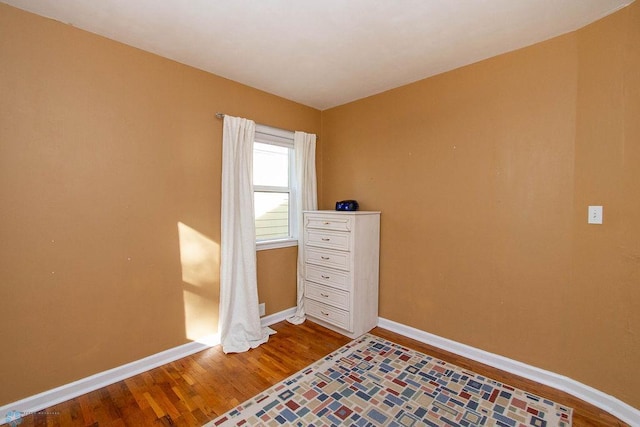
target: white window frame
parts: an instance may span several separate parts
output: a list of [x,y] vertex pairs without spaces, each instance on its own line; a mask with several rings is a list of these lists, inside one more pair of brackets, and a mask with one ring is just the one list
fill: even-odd
[[[294,136],[294,132],[258,124],[256,124],[254,142],[274,145],[289,148],[289,184],[288,188],[289,196],[289,237],[284,238],[261,240],[256,240],[256,250],[263,250],[288,247],[297,246],[298,242],[297,229],[297,208],[294,179],[295,169]],[[282,187],[259,186],[254,184],[253,192],[268,192],[273,191],[282,192]]]

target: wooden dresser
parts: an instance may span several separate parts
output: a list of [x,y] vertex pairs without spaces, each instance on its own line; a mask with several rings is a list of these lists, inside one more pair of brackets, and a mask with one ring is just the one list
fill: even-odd
[[377,326],[378,318],[379,249],[380,231],[380,212],[364,211],[345,212],[331,211],[304,211],[304,218],[305,302],[306,314],[311,320],[347,336],[355,338]]

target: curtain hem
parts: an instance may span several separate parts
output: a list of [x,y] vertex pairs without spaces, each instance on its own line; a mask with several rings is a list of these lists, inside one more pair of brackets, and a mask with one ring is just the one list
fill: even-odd
[[256,348],[262,344],[266,343],[268,340],[270,335],[276,334],[276,331],[268,327],[261,328],[262,335],[259,339],[253,340],[246,339],[238,342],[228,343],[223,343],[222,346],[223,351],[225,354],[234,353],[241,353]]

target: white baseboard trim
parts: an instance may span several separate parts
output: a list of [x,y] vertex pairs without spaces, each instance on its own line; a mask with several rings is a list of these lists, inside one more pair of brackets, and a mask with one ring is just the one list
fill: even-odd
[[378,326],[385,329],[476,361],[566,392],[606,411],[633,426],[640,427],[640,410],[631,406],[612,396],[565,376],[479,349],[448,339],[399,323],[383,318],[379,318]]
[[34,413],[71,399],[157,367],[174,361],[211,347],[211,343],[191,342],[141,359],[79,380],[0,407],[0,423],[4,422],[6,414],[11,411],[16,411],[22,413]]
[[[219,344],[220,340],[218,335],[212,335],[200,340],[188,343],[144,358],[79,380],[0,407],[0,426],[7,422],[6,416],[10,412],[14,411],[27,414],[37,412],[74,398],[136,375],[207,349]],[[261,326],[268,326],[283,320],[295,313],[295,307],[261,318]]]
[[289,317],[294,315],[296,311],[296,307],[291,307],[293,308],[286,309],[277,313],[272,314],[261,318],[261,324],[264,328],[264,326],[269,326],[284,320]]
[[[383,328],[468,358],[569,393],[606,411],[633,426],[640,427],[640,411],[614,397],[567,377],[469,346],[408,326],[380,317],[377,325]],[[34,413],[130,377],[193,354],[219,344],[219,337],[213,336],[199,342],[191,342],[150,356],[85,378],[0,407],[0,425],[6,421],[4,416],[11,411],[26,413]],[[269,326],[284,320],[295,313],[295,307],[261,318],[261,326]]]

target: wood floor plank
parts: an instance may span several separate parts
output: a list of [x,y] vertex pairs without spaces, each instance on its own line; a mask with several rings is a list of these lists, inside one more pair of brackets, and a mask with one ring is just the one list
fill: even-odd
[[[20,427],[42,426],[115,426],[201,426],[251,397],[295,373],[352,340],[311,322],[296,326],[283,322],[272,326],[278,333],[270,337],[268,343],[244,353],[225,355],[219,346],[192,355],[44,410],[41,415],[28,415],[20,422]],[[573,425],[577,427],[628,426],[623,422],[596,407],[563,392],[473,361],[380,328],[374,328],[373,334],[472,371],[574,408]]]

